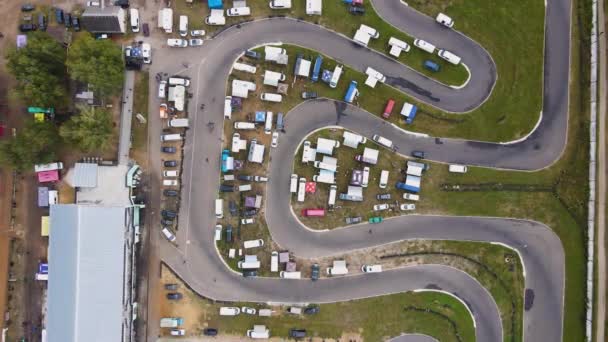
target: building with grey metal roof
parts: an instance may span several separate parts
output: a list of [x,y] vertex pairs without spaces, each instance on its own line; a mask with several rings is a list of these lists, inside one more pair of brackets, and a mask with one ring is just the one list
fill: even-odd
[[126,33],[126,17],[125,10],[118,6],[103,7],[105,8],[97,7],[87,7],[81,16],[82,26],[88,31],[94,33]]
[[97,163],[75,163],[74,172],[74,177],[72,185],[79,188],[93,188],[97,187],[98,167]]
[[131,311],[134,274],[133,263],[134,233],[132,227],[133,208],[119,206],[104,206],[73,204],[53,205],[50,210],[50,230],[48,259],[49,265],[47,312],[47,336],[49,342],[92,342],[129,341],[131,337]]

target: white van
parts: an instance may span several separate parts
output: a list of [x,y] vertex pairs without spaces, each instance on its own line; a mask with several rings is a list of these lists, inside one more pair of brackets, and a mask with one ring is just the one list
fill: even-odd
[[188,17],[185,15],[180,15],[179,20],[179,35],[182,37],[186,37],[188,34]]
[[273,251],[271,254],[271,267],[270,271],[273,272],[278,272],[278,264],[279,266],[278,259],[278,253],[277,251]]
[[260,99],[264,101],[272,102],[276,102],[278,103],[282,102],[282,95],[273,93],[263,93],[260,95]]
[[290,193],[296,193],[298,188],[298,178],[297,174],[293,174],[291,175],[290,184]]
[[216,218],[220,219],[223,218],[223,199],[216,199],[215,202],[215,210]]
[[289,9],[292,7],[292,3],[291,0],[271,0],[269,3],[269,7],[272,9]]
[[361,23],[359,30],[360,30],[367,33],[371,38],[375,38],[375,39],[379,38],[379,32],[375,29],[366,25],[362,24]]
[[139,12],[137,9],[131,8],[129,12],[130,16],[130,20],[131,28],[132,32],[136,33],[139,32]]
[[215,241],[219,241],[221,240],[222,232],[222,225],[219,225],[219,224],[215,226],[215,232],[214,239]]
[[332,77],[330,81],[330,87],[332,88],[336,88],[342,72],[343,68],[343,66],[341,65],[337,65],[334,70],[332,74]]
[[163,171],[163,177],[173,178],[178,176],[178,171],[174,170],[169,170],[171,171]]
[[219,312],[220,316],[236,316],[240,314],[240,308],[236,307],[221,307]]
[[273,112],[268,111],[266,114],[265,126],[264,133],[268,135],[272,133],[272,132]]
[[364,265],[361,267],[361,271],[364,273],[378,273],[382,272],[382,265],[376,264],[378,265]]
[[251,15],[251,11],[250,7],[233,7],[235,8],[230,8],[226,10],[226,15],[229,16],[247,16]]
[[162,134],[160,140],[164,142],[167,141],[178,141],[183,139],[183,136],[180,134],[164,134],[163,136]]
[[301,272],[297,271],[292,272],[282,271],[280,273],[280,278],[289,279],[300,279],[301,277]]
[[256,240],[248,240],[243,242],[243,247],[246,249],[255,248],[264,246],[264,242],[262,239],[258,239]]
[[375,134],[374,136],[373,134],[372,140],[383,146],[388,148],[392,148],[393,146],[393,145],[392,141],[383,137],[379,135]]
[[261,266],[261,264],[259,260],[252,261],[242,260],[237,263],[237,267],[240,269],[259,269]]
[[421,39],[415,39],[414,41],[414,45],[419,48],[427,52],[432,54],[435,50],[437,48],[433,45]]
[[232,96],[226,96],[225,100],[224,113],[224,118],[229,120],[231,119],[232,107],[231,103],[232,99]]
[[226,19],[224,15],[224,13],[222,9],[212,9],[210,15],[205,18],[205,23],[208,25],[220,26],[226,24]]
[[190,85],[190,81],[188,78],[178,77],[170,77],[168,81],[169,85],[179,85],[184,86],[186,87]]
[[166,227],[161,230],[162,233],[168,241],[172,242],[176,240],[176,238],[174,234],[169,228]]
[[297,201],[300,202],[304,202],[305,198],[305,191],[306,183],[306,179],[302,177],[302,178],[299,179],[298,194]]
[[448,16],[442,13],[439,13],[436,18],[436,21],[440,24],[448,28],[452,28],[454,24],[454,21]]
[[337,187],[336,185],[331,185],[330,187],[328,203],[329,206],[334,206],[335,204],[336,199]]
[[455,164],[450,164],[449,167],[449,172],[456,173],[466,173],[468,169],[467,170],[467,166],[463,165]]
[[185,128],[189,127],[189,122],[187,118],[175,118],[170,120],[169,119],[168,126],[170,127],[181,128]]
[[361,186],[365,188],[367,187],[369,182],[369,178],[370,168],[366,166],[363,170],[363,175],[362,179]]
[[178,186],[179,184],[177,180],[170,180],[166,179],[164,180],[163,181],[163,186]]
[[238,190],[240,192],[251,191],[252,189],[252,188],[251,184],[242,184],[244,185],[239,185]]
[[158,93],[158,97],[162,99],[164,99],[166,96],[166,90],[167,82],[163,80],[159,84]]
[[234,124],[234,128],[237,129],[247,130],[251,130],[255,129],[255,124],[250,122],[235,122]]
[[389,175],[389,171],[385,170],[382,170],[381,173],[379,182],[379,186],[381,189],[385,189],[387,187]]
[[452,64],[457,65],[461,62],[461,58],[447,50],[439,50],[438,53],[439,56],[445,60]]
[[246,72],[253,74],[255,74],[257,70],[258,69],[254,66],[248,64],[236,62],[235,64],[234,62],[233,68],[236,70]]

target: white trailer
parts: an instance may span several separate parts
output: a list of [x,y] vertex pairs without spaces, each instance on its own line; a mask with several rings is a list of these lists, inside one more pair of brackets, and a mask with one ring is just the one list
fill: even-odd
[[164,8],[158,11],[158,27],[163,29],[166,33],[172,33],[173,23],[173,10],[170,8]]
[[299,179],[298,194],[297,202],[304,202],[305,198],[305,191],[306,183],[306,179],[302,177],[302,178]]

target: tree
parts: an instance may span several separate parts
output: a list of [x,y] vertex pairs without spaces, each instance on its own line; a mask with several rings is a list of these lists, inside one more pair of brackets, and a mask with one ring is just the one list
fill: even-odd
[[31,106],[48,107],[55,107],[64,103],[67,94],[65,86],[65,67],[66,53],[64,47],[46,33],[38,31],[28,34],[28,42],[26,46],[18,49],[14,48],[9,49],[6,56],[8,69],[17,81],[16,93]]
[[83,35],[74,42],[68,51],[67,62],[68,72],[72,78],[90,84],[92,88],[103,96],[115,94],[122,86],[124,75],[124,64],[121,49],[110,40],[98,40],[94,39],[89,35]]
[[82,151],[89,152],[96,150],[103,151],[110,147],[112,143],[111,138],[113,134],[113,123],[111,113],[105,109],[86,106],[78,106],[80,114],[72,116],[69,121],[63,124],[60,128],[59,134],[65,141],[81,149]]
[[54,124],[50,121],[40,122],[36,122],[33,120],[29,120],[15,138],[6,140],[0,143],[0,162],[8,165],[20,171],[31,169],[34,164],[47,163],[54,161],[56,157],[56,151],[59,146],[60,140],[57,130]]

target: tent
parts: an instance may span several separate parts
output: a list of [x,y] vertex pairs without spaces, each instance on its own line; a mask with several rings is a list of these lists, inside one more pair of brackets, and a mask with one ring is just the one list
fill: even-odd
[[209,9],[222,9],[223,7],[223,5],[222,0],[208,0],[208,5]]
[[59,174],[58,170],[53,170],[49,171],[45,171],[37,173],[38,179],[40,183],[50,182],[54,182],[59,180]]
[[305,188],[305,192],[308,193],[315,193],[316,191],[316,182],[306,182]]

